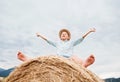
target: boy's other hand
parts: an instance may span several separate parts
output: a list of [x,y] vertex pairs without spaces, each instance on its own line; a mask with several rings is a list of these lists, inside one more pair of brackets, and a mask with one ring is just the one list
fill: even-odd
[[38,33],[36,33],[37,37],[40,37],[40,34]]
[[95,32],[97,30],[94,28],[90,28],[89,31],[91,32]]

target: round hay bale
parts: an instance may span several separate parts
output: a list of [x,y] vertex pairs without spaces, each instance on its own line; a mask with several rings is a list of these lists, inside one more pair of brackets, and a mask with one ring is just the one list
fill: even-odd
[[66,58],[61,57],[57,56],[44,56],[42,57],[38,57],[40,58],[33,59],[24,63],[18,67],[6,78],[5,82],[103,82],[100,78],[93,73],[87,69],[78,64],[73,61]]

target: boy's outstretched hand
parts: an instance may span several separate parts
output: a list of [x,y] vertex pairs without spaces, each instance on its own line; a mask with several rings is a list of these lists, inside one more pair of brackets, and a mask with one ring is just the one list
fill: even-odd
[[39,37],[45,40],[48,40],[46,38],[38,33],[36,33],[37,37]]
[[36,33],[37,37],[40,37],[40,34],[38,33]]
[[90,28],[88,32],[85,33],[82,37],[84,38],[89,34],[92,32],[95,32],[97,30],[94,28]]
[[90,27],[89,32],[95,32],[97,30],[95,28],[91,28]]

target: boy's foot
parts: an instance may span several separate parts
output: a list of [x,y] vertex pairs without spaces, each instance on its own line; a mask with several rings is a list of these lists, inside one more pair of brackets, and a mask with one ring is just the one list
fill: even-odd
[[94,63],[95,59],[94,55],[90,55],[85,61],[83,64],[83,66],[87,68],[89,66]]
[[22,52],[18,52],[17,57],[19,60],[24,61],[22,62],[29,60],[27,58]]

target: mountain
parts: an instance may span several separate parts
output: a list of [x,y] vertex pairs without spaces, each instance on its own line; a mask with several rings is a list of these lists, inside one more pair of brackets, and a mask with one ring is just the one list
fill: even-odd
[[120,78],[108,78],[104,80],[106,81],[104,82],[120,82]]
[[112,72],[110,73],[104,73],[98,76],[100,76],[103,80],[104,78],[105,82],[120,82],[120,72]]

